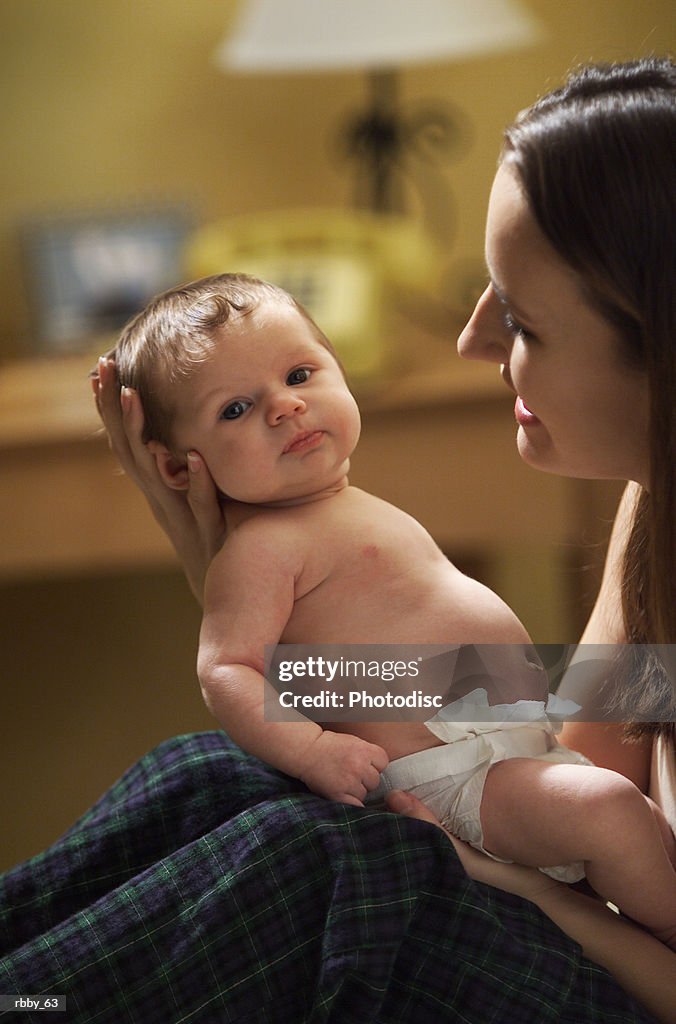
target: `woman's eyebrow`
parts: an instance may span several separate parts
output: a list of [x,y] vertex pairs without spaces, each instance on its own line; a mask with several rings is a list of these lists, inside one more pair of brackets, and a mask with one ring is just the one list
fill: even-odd
[[516,305],[504,291],[499,286],[491,276],[490,279],[491,286],[500,303],[515,313],[520,320],[531,322],[532,318]]
[[489,275],[491,287],[499,300],[503,305],[508,305],[509,303],[508,297],[506,295],[497,283],[493,277]]

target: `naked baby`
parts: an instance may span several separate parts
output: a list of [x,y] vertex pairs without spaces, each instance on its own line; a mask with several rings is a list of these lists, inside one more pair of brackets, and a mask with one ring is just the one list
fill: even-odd
[[[453,832],[495,857],[541,867],[569,881],[586,875],[597,891],[673,945],[676,933],[676,876],[651,807],[637,788],[617,773],[593,767],[581,756],[558,745],[545,711],[546,675],[525,656],[531,642],[519,620],[493,592],[460,572],[444,555],[424,528],[403,511],[349,484],[350,459],[360,435],[360,415],[332,346],[304,310],[284,290],[244,275],[224,274],[180,287],[157,298],[127,326],[113,354],[122,386],[138,391],[145,415],[145,437],[168,488],[186,489],[191,453],[199,453],[221,493],[228,536],[207,574],[197,668],[205,701],[224,729],[243,748],[302,781],[318,795],[358,806],[395,785],[417,792]],[[451,652],[463,645],[499,645],[518,654],[516,692],[541,710],[529,723],[451,720],[442,712],[425,721],[313,721],[294,709],[278,722],[263,713],[270,694],[264,676],[264,649],[280,645],[441,645]],[[616,837],[634,834],[642,839],[629,853]],[[468,720],[482,687],[463,697]],[[487,703],[499,704],[487,681]]]

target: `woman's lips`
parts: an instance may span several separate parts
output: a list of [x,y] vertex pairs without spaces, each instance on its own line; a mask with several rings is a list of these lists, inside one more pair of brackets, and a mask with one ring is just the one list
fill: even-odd
[[521,426],[526,427],[539,425],[540,421],[527,407],[524,403],[521,397],[517,395],[514,412],[517,423]]
[[501,376],[506,385],[517,395],[514,410],[516,420],[518,424],[525,427],[538,425],[541,421],[530,411],[516,391],[516,389],[512,380],[508,364],[501,364],[500,369]]
[[283,451],[283,454],[307,450],[315,447],[320,444],[323,437],[324,431],[317,430],[315,431],[309,431],[299,434],[287,444]]

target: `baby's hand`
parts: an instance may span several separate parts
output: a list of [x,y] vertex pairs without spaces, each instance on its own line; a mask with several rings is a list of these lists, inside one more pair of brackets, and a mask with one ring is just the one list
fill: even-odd
[[363,801],[369,791],[376,789],[379,783],[380,774],[387,766],[389,759],[386,753],[381,747],[349,734],[323,731],[304,752],[302,765],[298,777],[314,792],[328,799],[363,807]]

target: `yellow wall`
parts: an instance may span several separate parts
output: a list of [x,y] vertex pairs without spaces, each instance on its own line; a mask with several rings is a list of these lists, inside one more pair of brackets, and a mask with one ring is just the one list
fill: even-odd
[[[3,179],[0,195],[0,354],[20,352],[30,345],[30,330],[15,235],[22,220],[40,213],[121,206],[137,200],[176,199],[192,203],[199,221],[236,213],[292,206],[344,205],[350,200],[351,169],[337,164],[330,150],[343,115],[358,107],[367,92],[360,73],[277,77],[225,76],[213,65],[213,52],[235,13],[237,0],[1,0],[0,11],[0,136],[3,140]],[[557,83],[572,64],[590,59],[620,59],[673,47],[676,34],[673,0],[525,0],[526,5],[541,21],[548,36],[542,44],[510,54],[405,70],[402,87],[406,102],[441,97],[453,102],[467,117],[474,140],[444,171],[458,200],[458,234],[450,261],[481,261],[484,208],[502,126],[540,92]]]
[[[232,0],[0,0],[0,135],[3,145],[0,197],[0,357],[30,352],[31,333],[16,243],[16,229],[25,218],[45,213],[116,208],[135,201],[188,200],[202,222],[226,215],[295,206],[347,205],[350,195],[351,172],[328,156],[332,132],[366,94],[361,74],[263,79],[223,76],[210,60],[236,6]],[[198,614],[180,575],[168,572],[125,577],[61,579],[0,585],[0,626],[3,657],[3,783],[0,789],[0,868],[34,852],[57,835],[137,757],[165,736],[211,725],[199,699],[193,669]],[[675,47],[674,0],[523,0],[544,25],[548,38],[538,47],[488,59],[406,70],[402,78],[406,102],[441,96],[462,109],[472,127],[472,145],[443,170],[457,200],[458,235],[448,247],[449,289],[456,267],[481,265],[484,210],[503,125],[542,91],[557,84],[571,65],[593,59],[622,59]]]

